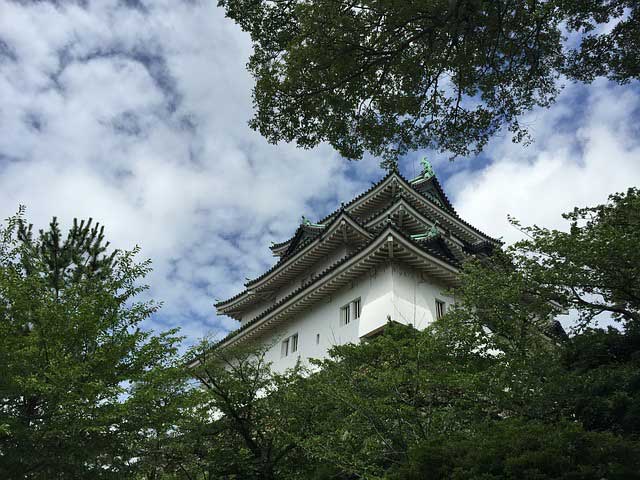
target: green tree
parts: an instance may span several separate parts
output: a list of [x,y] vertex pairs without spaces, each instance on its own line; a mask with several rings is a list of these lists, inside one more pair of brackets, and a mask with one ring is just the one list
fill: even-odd
[[637,439],[640,434],[640,336],[637,329],[628,327],[623,329],[610,327],[606,329],[590,328],[573,337],[567,342],[563,351],[562,360],[566,373],[559,398],[559,404],[563,408],[565,416],[577,418],[587,430],[611,432],[623,436]]
[[563,216],[569,223],[569,231],[552,230],[536,226],[521,228],[529,238],[513,246],[513,259],[533,281],[552,291],[547,294],[566,308],[572,308],[579,312],[582,325],[589,325],[598,314],[606,313],[624,323],[640,324],[640,221],[640,189],[631,188],[625,193],[612,194],[607,203],[595,207],[577,208]]
[[178,339],[173,331],[156,335],[139,327],[159,307],[153,302],[138,300],[145,287],[139,283],[150,270],[149,262],[136,263],[137,250],[109,252],[100,227],[89,222],[75,222],[64,238],[54,217],[48,230],[34,234],[21,212],[0,229],[0,477],[5,478],[41,479],[70,478],[123,478],[132,473],[143,450],[141,442],[147,438],[146,432],[156,426],[153,415],[164,412],[168,419],[170,411],[159,405],[161,397],[152,393],[177,357]]
[[[408,0],[318,1],[218,0],[229,16],[251,35],[254,50],[248,66],[256,81],[253,93],[255,115],[249,124],[271,142],[294,140],[305,149],[327,141],[346,158],[359,159],[365,151],[384,156],[387,166],[408,150],[431,147],[460,156],[480,151],[495,132],[507,127],[518,141],[529,137],[519,120],[520,116],[534,107],[552,105],[559,90],[559,76],[586,82],[604,76],[621,83],[637,80],[640,73],[640,14],[636,0],[513,0]],[[575,48],[564,44],[563,29],[583,35],[581,44]],[[615,25],[610,31],[600,28],[610,22]]]
[[479,424],[473,431],[456,432],[452,435],[435,434],[412,451],[407,462],[388,476],[389,480],[415,480],[427,478],[435,480],[465,480],[470,479],[497,480],[517,480],[521,479],[550,480],[631,480],[640,478],[640,444],[620,437],[608,432],[586,432],[578,423],[565,421],[552,424],[516,418]]
[[192,375],[199,381],[201,387],[194,395],[194,409],[180,421],[181,436],[179,440],[181,460],[180,469],[195,479],[268,480],[303,478],[306,470],[300,450],[287,433],[294,423],[300,425],[302,417],[293,420],[289,406],[289,390],[294,383],[302,380],[297,369],[281,374],[273,373],[265,357],[270,346],[256,347],[252,345],[220,349],[213,342],[206,339],[187,354]]

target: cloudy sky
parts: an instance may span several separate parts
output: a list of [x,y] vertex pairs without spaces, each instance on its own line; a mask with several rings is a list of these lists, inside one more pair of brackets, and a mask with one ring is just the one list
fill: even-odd
[[[302,214],[316,220],[364,189],[383,175],[375,158],[352,164],[342,159],[327,145],[307,152],[286,144],[271,146],[245,124],[251,115],[251,79],[244,67],[250,53],[250,40],[217,8],[215,0],[88,1],[81,6],[70,2],[16,2],[0,0],[0,217],[5,218],[26,204],[29,220],[42,228],[54,214],[67,224],[75,217],[92,217],[106,225],[108,237],[118,249],[141,245],[143,256],[153,259],[154,271],[149,279],[152,297],[165,303],[161,313],[149,321],[147,327],[161,329],[180,325],[191,342],[206,334],[221,334],[236,325],[234,321],[216,315],[211,303],[239,291],[246,277],[254,277],[273,263],[268,242],[284,240],[294,231]],[[496,137],[481,157],[449,163],[444,157],[429,154],[453,203],[464,218],[494,236],[513,242],[519,235],[506,221],[508,213],[527,223],[561,226],[560,213],[575,206],[602,203],[609,193],[640,184],[640,88],[599,82],[589,86],[568,85],[552,110],[532,112],[525,120],[536,141],[529,147],[512,144],[508,135]],[[402,158],[401,170],[411,177],[424,151]]]

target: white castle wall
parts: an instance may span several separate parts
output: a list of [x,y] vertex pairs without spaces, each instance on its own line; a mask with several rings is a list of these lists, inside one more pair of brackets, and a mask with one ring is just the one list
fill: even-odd
[[395,321],[405,324],[411,324],[420,330],[436,320],[436,299],[443,301],[447,307],[453,303],[454,298],[446,294],[448,287],[405,265],[399,264],[394,264],[392,273],[393,281],[393,295],[392,302],[393,310],[392,317]]
[[[298,358],[305,362],[310,358],[326,358],[331,346],[348,343],[358,343],[362,337],[384,326],[389,318],[400,323],[411,324],[420,329],[424,328],[435,319],[435,298],[441,299],[449,305],[453,302],[452,298],[444,295],[445,287],[431,280],[423,278],[421,274],[404,265],[394,263],[381,265],[362,276],[359,280],[335,293],[328,299],[316,304],[297,317],[285,320],[277,330],[259,340],[272,345],[266,357],[275,371],[281,371],[294,366]],[[340,325],[340,308],[357,298],[361,298],[361,315],[359,319],[352,319],[348,325]],[[298,333],[298,351],[285,357],[281,353],[281,340]],[[316,337],[319,333],[319,343],[316,343]]]

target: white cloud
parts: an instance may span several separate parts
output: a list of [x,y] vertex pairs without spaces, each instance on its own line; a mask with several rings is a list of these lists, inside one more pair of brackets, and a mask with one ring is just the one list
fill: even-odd
[[493,140],[485,153],[492,161],[483,168],[475,171],[461,170],[449,179],[448,185],[460,214],[466,219],[483,230],[511,242],[519,238],[521,233],[507,223],[507,214],[516,217],[524,224],[536,224],[557,228],[566,226],[560,215],[576,206],[588,206],[605,202],[609,194],[640,184],[640,144],[637,133],[637,125],[630,119],[637,118],[640,107],[640,96],[636,90],[599,82],[588,88],[573,85],[566,91],[552,109],[532,113],[526,120],[530,125],[536,142],[528,147],[512,144],[509,138],[500,138]]
[[[301,215],[318,218],[369,186],[381,173],[374,158],[353,166],[338,157],[331,149],[298,150],[292,145],[269,145],[245,124],[252,114],[251,95],[252,80],[244,68],[250,52],[249,38],[210,1],[153,0],[145,3],[146,9],[133,9],[116,0],[88,1],[86,8],[70,2],[57,5],[45,2],[21,3],[0,0],[0,215],[7,217],[23,202],[35,226],[44,226],[54,214],[67,224],[74,217],[93,217],[106,225],[108,238],[119,248],[141,244],[144,256],[154,259],[151,296],[164,302],[162,313],[149,324],[156,327],[181,326],[192,340],[212,330],[230,329],[235,323],[215,316],[212,301],[236,293],[245,279],[261,273],[273,260],[267,247],[271,240],[282,240],[292,233]],[[553,109],[530,116],[537,142],[527,150],[500,138],[490,144],[491,164],[478,171],[476,163],[458,162],[451,167],[457,172],[447,184],[458,208],[466,218],[489,233],[514,238],[505,221],[508,212],[529,223],[553,224],[560,212],[576,204],[592,204],[605,199],[607,193],[638,182],[638,148],[626,122],[638,103],[637,93],[595,85],[584,99],[583,118],[575,118],[571,92]]]
[[[91,1],[86,8],[69,3],[59,7],[48,3],[19,4],[0,0],[0,38],[12,54],[0,59],[0,196],[3,218],[14,212],[20,202],[27,205],[30,220],[42,227],[55,214],[66,224],[74,217],[93,217],[107,226],[108,237],[115,246],[129,248],[138,243],[155,264],[150,280],[153,298],[164,301],[163,312],[150,323],[162,328],[179,325],[192,340],[212,329],[230,329],[234,322],[214,317],[213,298],[234,294],[246,277],[257,275],[273,261],[267,248],[270,240],[281,240],[291,233],[301,215],[320,216],[339,199],[346,200],[369,185],[366,179],[346,178],[347,164],[326,147],[304,152],[289,145],[271,146],[245,125],[251,114],[251,80],[244,67],[250,51],[249,39],[211,2],[173,2],[149,1],[146,14],[115,1]],[[370,172],[372,162],[362,165]]]

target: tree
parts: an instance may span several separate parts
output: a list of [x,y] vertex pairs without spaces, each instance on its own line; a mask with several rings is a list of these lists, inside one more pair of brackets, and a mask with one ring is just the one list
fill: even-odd
[[[294,141],[305,149],[328,141],[344,158],[360,159],[365,151],[384,156],[386,167],[394,163],[398,156],[412,149],[432,148],[451,152],[454,156],[478,153],[496,131],[507,127],[518,141],[530,138],[518,118],[535,106],[550,107],[559,91],[559,76],[588,82],[601,75],[623,84],[640,76],[640,28],[638,4],[633,0],[516,0],[410,0],[317,1],[219,0],[229,16],[251,35],[254,51],[247,66],[257,82],[253,91],[255,115],[249,124],[271,142]],[[582,34],[582,42],[576,49],[564,44],[563,29]],[[599,28],[610,22],[615,25],[609,32]]]
[[607,432],[587,432],[576,423],[564,421],[553,424],[515,418],[488,422],[470,432],[456,432],[452,435],[436,434],[418,446],[410,453],[408,461],[388,476],[390,480],[416,480],[425,478],[425,472],[429,472],[429,478],[436,480],[455,479],[514,480],[518,479],[555,480],[593,480],[608,479],[631,480],[640,478],[640,444]]
[[92,478],[124,478],[135,470],[145,432],[155,426],[153,414],[165,414],[169,423],[170,411],[157,404],[160,396],[151,394],[154,385],[159,386],[158,378],[177,360],[178,338],[172,330],[156,335],[139,327],[159,307],[156,303],[138,300],[145,287],[139,283],[150,270],[149,262],[136,263],[137,250],[108,252],[101,227],[90,222],[75,222],[64,239],[55,217],[47,230],[34,235],[21,212],[0,229],[0,382],[0,477],[19,479]]
[[281,374],[273,373],[265,357],[269,347],[245,346],[221,349],[216,347],[214,343],[206,339],[187,354],[191,372],[201,385],[200,391],[195,393],[193,411],[180,422],[181,434],[182,470],[190,472],[190,478],[207,479],[211,478],[259,480],[292,479],[301,478],[306,470],[306,462],[300,462],[300,450],[287,433],[294,421],[289,410],[288,391],[292,384],[301,380],[297,369]]
[[608,312],[614,319],[627,323],[640,324],[640,216],[640,189],[631,188],[625,193],[612,194],[606,204],[588,208],[577,208],[563,216],[569,223],[569,232],[564,232],[535,226],[521,228],[529,238],[513,246],[514,259],[533,281],[547,289],[551,289],[549,296],[567,308],[574,308],[579,312],[582,325],[589,325],[597,315]]

